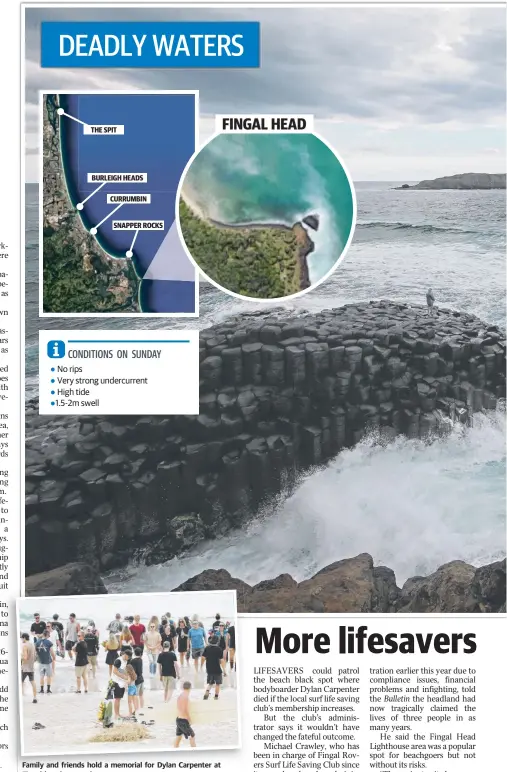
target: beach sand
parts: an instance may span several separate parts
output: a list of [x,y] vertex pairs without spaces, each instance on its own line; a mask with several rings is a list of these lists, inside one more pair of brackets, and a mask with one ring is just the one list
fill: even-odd
[[[23,753],[42,755],[46,754],[83,752],[87,754],[95,753],[173,750],[175,735],[174,706],[179,690],[178,686],[170,702],[165,705],[159,679],[150,679],[147,658],[143,658],[145,683],[144,694],[145,707],[139,711],[138,721],[154,719],[156,723],[148,729],[152,738],[134,742],[90,742],[90,738],[107,731],[97,719],[99,705],[105,694],[108,677],[108,669],[101,651],[96,679],[89,678],[88,693],[75,694],[74,662],[58,658],[52,688],[53,694],[37,694],[38,703],[33,704],[31,687],[26,680],[21,700],[23,729]],[[199,672],[196,676],[192,661],[189,666],[181,669],[181,681],[188,680],[193,684],[191,699],[195,704],[199,715],[194,723],[197,748],[218,748],[239,746],[237,709],[237,674],[227,672],[218,702],[211,699],[206,703],[202,700],[205,683],[205,671]],[[128,716],[127,696],[121,700],[120,714]],[[179,750],[188,752],[190,743],[183,738]],[[43,724],[45,728],[37,730],[31,729],[35,722]],[[39,691],[38,665],[36,665],[35,680]],[[216,708],[216,715],[219,720],[215,722],[212,712]]]

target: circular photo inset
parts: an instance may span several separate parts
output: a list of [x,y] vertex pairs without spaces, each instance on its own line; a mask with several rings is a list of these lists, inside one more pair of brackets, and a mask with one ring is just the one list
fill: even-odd
[[343,257],[353,235],[356,212],[355,195],[350,177],[334,151],[315,134],[220,134],[213,137],[190,161],[180,181],[177,203],[177,219],[180,235],[190,257],[202,273],[217,287],[231,294],[254,300],[279,300],[307,292],[327,278]]

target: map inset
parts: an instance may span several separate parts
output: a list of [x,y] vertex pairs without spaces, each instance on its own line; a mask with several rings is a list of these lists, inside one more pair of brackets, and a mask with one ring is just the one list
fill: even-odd
[[196,95],[192,93],[100,93],[79,94],[43,94],[43,235],[42,242],[43,280],[42,313],[161,313],[179,315],[196,314],[196,272],[181,243],[175,224],[175,199],[180,177],[195,148]]

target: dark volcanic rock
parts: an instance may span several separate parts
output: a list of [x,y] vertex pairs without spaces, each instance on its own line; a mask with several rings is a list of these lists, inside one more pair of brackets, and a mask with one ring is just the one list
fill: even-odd
[[319,214],[312,214],[303,218],[302,222],[315,231],[318,231],[319,227]]
[[55,596],[97,594],[106,594],[107,590],[97,571],[87,564],[83,563],[70,563],[49,571],[32,575],[26,578],[25,589],[26,596]]
[[342,560],[327,566],[308,580],[298,583],[289,575],[283,574],[272,580],[265,580],[252,587],[223,570],[206,570],[175,589],[197,591],[216,589],[238,589],[238,612],[243,613],[387,613],[403,612],[426,613],[471,613],[484,612],[497,613],[505,611],[505,560],[477,569],[461,561],[446,564],[428,577],[415,577],[408,580],[401,590],[397,587],[394,572],[386,567],[374,567],[372,557],[366,553],[353,558]]
[[453,561],[442,566],[430,576],[411,578],[404,584],[396,610],[402,612],[470,613],[485,612],[497,613],[505,609],[506,595],[506,560],[477,569],[461,561]]
[[437,178],[430,180],[424,180],[412,186],[406,184],[394,189],[435,190],[451,189],[454,190],[481,190],[502,189],[506,189],[506,173],[493,174],[485,173],[465,173]]
[[237,594],[237,598],[238,610],[241,611],[246,597],[251,593],[251,586],[239,579],[232,577],[229,572],[224,569],[217,570],[213,569],[207,569],[200,574],[188,580],[171,591],[207,591],[236,590]]
[[[469,424],[475,411],[493,409],[505,395],[505,339],[503,331],[468,314],[441,308],[430,318],[425,307],[382,301],[347,305],[313,314],[281,310],[249,312],[200,332],[200,415],[172,416],[47,417],[38,415],[36,400],[26,406],[26,575],[49,570],[67,562],[93,562],[97,568],[120,564],[133,548],[144,550],[149,562],[160,562],[253,519],[264,502],[293,486],[299,475],[359,442],[370,431],[384,443],[399,434],[428,440],[449,431],[454,421]],[[381,609],[391,595],[374,570],[368,581]],[[315,610],[323,601],[309,591],[302,604]]]

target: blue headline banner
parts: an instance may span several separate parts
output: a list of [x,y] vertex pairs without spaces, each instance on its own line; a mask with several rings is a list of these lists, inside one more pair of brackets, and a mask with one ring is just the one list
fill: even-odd
[[105,67],[152,68],[254,68],[260,66],[260,27],[259,22],[86,22],[41,22],[41,66],[47,68]]

